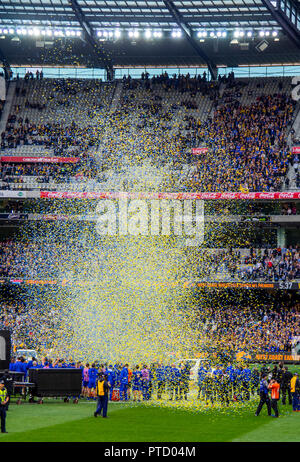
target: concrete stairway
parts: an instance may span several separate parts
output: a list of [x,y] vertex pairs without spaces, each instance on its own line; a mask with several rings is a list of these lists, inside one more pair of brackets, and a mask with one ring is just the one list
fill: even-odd
[[15,93],[16,85],[16,81],[10,81],[9,84],[8,90],[6,95],[6,99],[0,122],[0,133],[2,133],[5,129],[10,112],[11,114],[11,109],[12,103]]

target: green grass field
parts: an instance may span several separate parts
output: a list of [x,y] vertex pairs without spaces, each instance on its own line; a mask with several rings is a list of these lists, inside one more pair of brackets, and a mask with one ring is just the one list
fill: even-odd
[[257,399],[245,406],[236,404],[225,411],[219,408],[204,408],[194,412],[188,409],[181,409],[131,403],[110,403],[108,410],[109,419],[94,418],[95,402],[80,401],[78,405],[48,399],[42,405],[25,403],[21,405],[12,404],[7,414],[7,428],[8,434],[0,434],[0,442],[300,442],[300,413],[292,412],[291,406],[280,406],[280,417],[276,419],[268,416],[265,408],[259,417],[254,417]]

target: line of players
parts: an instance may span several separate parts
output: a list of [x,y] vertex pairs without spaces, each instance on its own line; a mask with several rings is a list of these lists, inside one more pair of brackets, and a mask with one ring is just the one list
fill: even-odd
[[[105,374],[110,385],[110,400],[116,399],[127,400],[132,397],[134,401],[149,400],[154,396],[158,399],[166,398],[170,400],[188,399],[190,380],[190,366],[187,362],[177,367],[173,364],[165,366],[161,364],[152,365],[149,369],[145,364],[141,367],[137,365],[131,370],[127,364],[123,365],[119,364],[100,367],[99,371]],[[209,362],[199,367],[197,380],[198,390],[197,399],[204,399],[206,404],[220,402],[225,405],[233,401],[249,401],[250,397],[258,394],[260,381],[263,376],[268,376],[279,381],[282,403],[286,404],[286,396],[291,405],[290,381],[293,376],[288,367],[276,366],[271,371],[269,367],[263,366],[259,372],[257,368],[252,369],[248,366],[234,366],[229,362],[226,367],[216,366],[214,367]],[[93,389],[97,375],[97,369],[94,364],[90,369],[87,364],[83,371],[83,396],[93,396]]]
[[[9,370],[14,371],[24,372],[25,380],[29,368],[82,368],[82,391],[81,396],[88,399],[96,399],[96,382],[99,373],[105,374],[110,385],[110,400],[125,400],[132,399],[136,401],[149,400],[156,395],[157,400],[165,398],[172,400],[188,399],[190,384],[190,374],[191,364],[183,363],[178,366],[174,365],[152,364],[149,368],[145,364],[141,366],[137,365],[132,369],[126,364],[100,364],[95,363],[83,365],[81,361],[68,363],[63,360],[52,361],[46,358],[42,359],[40,363],[33,358],[30,362],[20,358],[12,359]],[[225,366],[218,365],[214,366],[208,361],[199,366],[197,379],[198,391],[197,399],[205,400],[206,404],[218,402],[227,405],[233,401],[247,401],[258,392],[260,380],[263,376],[276,379],[280,385],[282,404],[286,403],[286,395],[291,405],[290,381],[293,375],[288,369],[281,364],[273,369],[263,366],[259,371],[255,368],[251,369],[248,365],[244,366],[233,366],[230,362]]]
[[170,400],[183,398],[187,399],[189,390],[190,368],[189,364],[183,364],[178,367],[174,365],[164,366],[161,364],[151,365],[148,369],[147,365],[137,365],[131,370],[127,364],[124,365],[120,364],[106,366],[102,365],[97,369],[95,363],[90,367],[88,363],[83,369],[83,384],[82,395],[88,399],[95,396],[94,391],[98,374],[102,373],[107,376],[108,383],[110,384],[110,400],[117,400],[126,401],[131,398],[135,401],[150,400],[156,389],[157,399],[162,399],[164,393],[167,392]]

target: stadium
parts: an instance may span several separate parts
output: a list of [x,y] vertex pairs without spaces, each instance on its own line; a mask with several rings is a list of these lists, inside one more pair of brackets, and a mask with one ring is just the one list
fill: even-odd
[[194,442],[299,442],[300,378],[300,5],[298,0],[123,0],[0,0],[0,399],[1,427],[0,442]]

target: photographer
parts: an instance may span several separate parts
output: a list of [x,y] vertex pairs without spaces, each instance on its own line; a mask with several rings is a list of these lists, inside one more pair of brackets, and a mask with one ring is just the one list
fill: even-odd
[[282,404],[285,405],[286,403],[286,395],[288,395],[288,399],[289,405],[292,405],[292,400],[291,389],[290,385],[293,375],[288,369],[288,367],[285,367],[282,381],[281,393],[282,395]]

